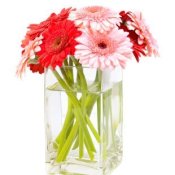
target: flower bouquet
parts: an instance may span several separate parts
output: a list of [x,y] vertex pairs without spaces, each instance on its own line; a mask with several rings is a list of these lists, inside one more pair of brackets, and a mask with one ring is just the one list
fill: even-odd
[[22,59],[17,69],[17,73],[21,78],[27,67],[33,72],[37,72],[41,74],[45,72],[45,103],[46,153],[46,161],[48,169],[48,173],[88,174],[92,175],[97,174],[108,174],[121,162],[122,154],[122,70],[125,66],[127,61],[134,58],[138,61],[141,56],[158,56],[158,50],[156,41],[152,36],[140,12],[135,13],[122,11],[118,12],[102,6],[92,6],[79,9],[70,8],[64,9],[58,14],[52,13],[49,18],[38,24],[31,24],[28,28],[27,34],[22,42]]

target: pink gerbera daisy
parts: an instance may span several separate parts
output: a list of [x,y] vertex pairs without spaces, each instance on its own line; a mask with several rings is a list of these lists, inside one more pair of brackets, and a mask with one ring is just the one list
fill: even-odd
[[30,40],[28,44],[24,49],[22,53],[22,59],[19,64],[17,70],[17,75],[21,77],[23,73],[24,73],[28,63],[29,58],[30,59],[35,59],[36,55],[34,54],[38,52],[41,50],[40,46],[42,43],[42,41],[43,37],[41,36],[37,37],[33,40],[31,42]]
[[128,33],[118,29],[119,28],[114,28],[114,29],[109,32],[109,33],[105,35],[100,33],[101,32],[84,31],[81,36],[76,39],[79,43],[76,47],[75,57],[79,60],[81,64],[86,65],[90,67],[99,68],[102,70],[106,68],[115,68],[116,66],[120,66],[124,68],[125,66],[126,61],[132,57],[133,57],[132,44],[127,36],[128,36]]
[[150,56],[153,54],[155,55],[153,56],[157,56],[159,55],[158,50],[158,48],[157,41],[155,40],[150,32],[149,28],[146,24],[144,18],[143,20],[142,14],[141,12],[133,13],[130,12],[129,15],[132,20],[133,21],[129,23],[129,27],[130,26],[134,29],[136,33],[139,37],[138,39],[138,43],[141,45],[145,43],[147,45],[147,49],[148,51],[147,55]]
[[69,18],[74,21],[75,21],[76,25],[81,25],[84,27],[89,27],[94,30],[98,31],[101,33],[107,32],[111,30],[112,28],[116,27],[116,24],[119,25],[121,21],[118,14],[110,9],[104,7],[98,6],[91,6],[89,7],[81,8],[81,9],[73,11],[70,12],[70,14]]

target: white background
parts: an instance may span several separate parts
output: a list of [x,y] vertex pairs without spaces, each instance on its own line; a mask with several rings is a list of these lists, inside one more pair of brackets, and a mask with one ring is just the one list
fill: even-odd
[[[158,175],[175,175],[175,60],[174,54],[175,46],[175,22],[174,18],[175,14],[173,0],[98,0],[93,0],[96,4],[107,5],[120,10],[126,9],[143,11],[145,17],[154,35],[157,39],[160,47],[161,58],[143,58],[139,65],[134,61],[130,62],[124,72],[124,155],[122,164],[116,170],[112,175],[147,175],[151,174]],[[43,76],[33,74],[28,71],[22,80],[16,78],[15,73],[16,67],[20,59],[20,42],[25,34],[28,23],[36,23],[46,18],[53,11],[57,12],[59,8],[64,7],[63,1],[68,5],[72,5],[74,0],[2,0],[0,2],[0,175],[45,175],[44,162],[44,143],[43,90]],[[82,0],[82,2],[77,0],[74,4],[82,6],[88,0]]]

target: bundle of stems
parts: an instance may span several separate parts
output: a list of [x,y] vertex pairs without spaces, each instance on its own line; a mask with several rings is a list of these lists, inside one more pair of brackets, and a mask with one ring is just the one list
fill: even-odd
[[[100,92],[101,88],[101,71],[97,69],[96,77],[93,83],[97,85],[99,93],[89,93],[88,85],[84,74],[82,65],[72,55],[64,61],[64,66],[61,67],[59,73],[56,69],[52,69],[52,71],[57,80],[57,83],[47,88],[52,91],[55,88],[56,84],[62,87],[67,95],[68,101],[67,113],[61,130],[54,142],[54,147],[57,152],[56,161],[57,163],[65,161],[71,149],[79,149],[79,159],[83,158],[85,150],[85,147],[89,156],[90,160],[94,160],[94,154],[96,153],[96,149],[92,137],[92,135],[99,144],[101,142],[100,133],[100,126],[101,104],[100,106],[101,100]],[[92,122],[90,116],[94,106],[97,101],[97,114],[98,132]],[[77,79],[75,82],[74,77],[73,67],[75,67],[77,71]],[[77,96],[77,89],[81,92],[81,96],[79,99]]]

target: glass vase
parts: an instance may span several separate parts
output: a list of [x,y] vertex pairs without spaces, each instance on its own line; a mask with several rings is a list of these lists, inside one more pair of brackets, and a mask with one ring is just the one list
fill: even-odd
[[83,67],[76,62],[75,62],[74,66],[70,59],[66,67],[65,65],[61,68],[57,68],[54,70],[49,69],[45,71],[45,119],[46,141],[46,158],[47,174],[67,174],[74,175],[72,174],[91,175],[106,175],[110,174],[112,170],[116,168],[121,161],[122,157],[122,71],[119,67],[114,70],[107,70],[103,71],[93,68]]

